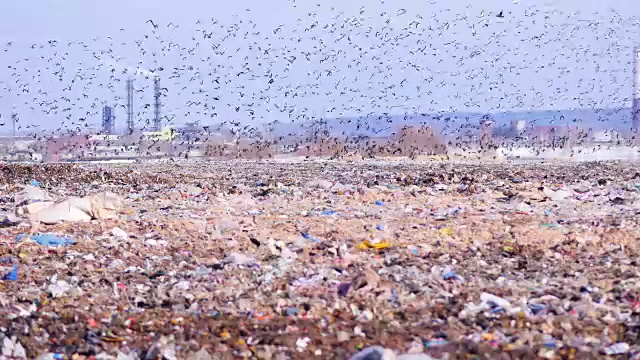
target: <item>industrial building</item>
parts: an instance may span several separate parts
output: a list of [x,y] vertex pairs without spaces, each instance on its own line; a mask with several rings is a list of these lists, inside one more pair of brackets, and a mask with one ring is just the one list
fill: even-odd
[[596,144],[609,143],[613,144],[617,144],[624,140],[623,135],[619,131],[610,129],[612,130],[603,130],[597,131],[592,133],[590,137],[590,142]]
[[511,124],[510,131],[513,136],[518,137],[523,136],[527,128],[527,121],[525,120],[513,120]]

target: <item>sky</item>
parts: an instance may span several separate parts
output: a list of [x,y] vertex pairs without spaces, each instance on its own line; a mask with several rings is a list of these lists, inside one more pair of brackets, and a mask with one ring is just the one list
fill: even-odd
[[629,0],[611,2],[567,0],[542,1],[402,1],[341,1],[239,0],[231,2],[185,0],[180,2],[139,0],[133,1],[39,0],[36,7],[33,2],[5,0],[0,16],[0,118],[0,133],[6,130],[12,112],[18,114],[22,132],[100,125],[102,105],[114,106],[119,129],[125,124],[125,81],[130,77],[135,78],[135,116],[138,127],[147,126],[153,115],[152,69],[159,76],[163,90],[162,112],[165,122],[178,124],[198,120],[203,124],[236,121],[246,125],[273,122],[301,122],[321,118],[391,114],[395,115],[455,111],[496,112],[507,111],[630,107],[632,92],[632,48],[640,44],[640,7]]

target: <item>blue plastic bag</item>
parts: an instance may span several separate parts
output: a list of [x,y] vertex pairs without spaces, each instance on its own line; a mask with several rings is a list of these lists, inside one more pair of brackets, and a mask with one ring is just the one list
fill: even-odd
[[[35,234],[29,237],[40,245],[45,246],[65,246],[75,244],[75,240],[71,238],[67,237],[63,237],[58,235],[52,234]],[[16,242],[23,240],[28,234],[19,234],[16,238]]]
[[15,281],[18,279],[18,269],[17,265],[14,265],[13,270],[6,274],[2,277],[2,280],[6,280]]

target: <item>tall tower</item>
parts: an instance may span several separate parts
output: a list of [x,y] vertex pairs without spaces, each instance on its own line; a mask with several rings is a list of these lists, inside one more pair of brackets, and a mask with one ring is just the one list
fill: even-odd
[[113,134],[115,129],[115,117],[113,113],[113,109],[110,106],[106,105],[103,108],[102,131],[105,134]]
[[162,126],[161,119],[161,108],[160,95],[161,97],[160,90],[160,80],[158,76],[155,76],[153,82],[154,80],[154,131],[160,131]]
[[15,109],[14,110],[11,117],[12,119],[12,148],[15,149],[16,135],[16,125],[18,121],[18,115]]
[[636,47],[634,50],[634,66],[633,77],[634,81],[632,110],[632,121],[633,131],[637,134],[640,130],[640,47]]
[[126,90],[127,88],[127,102],[126,106],[127,116],[127,120],[126,124],[127,130],[127,134],[130,135],[132,134],[134,130],[133,109],[133,94],[134,90],[133,85],[133,79],[129,78],[127,81]]

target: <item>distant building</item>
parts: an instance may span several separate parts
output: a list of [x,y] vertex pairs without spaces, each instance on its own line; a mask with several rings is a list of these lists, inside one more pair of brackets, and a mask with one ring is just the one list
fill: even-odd
[[89,143],[88,136],[76,135],[78,136],[64,136],[52,138],[47,141],[46,152],[46,161],[55,162],[73,155],[86,151],[89,147]]
[[200,126],[200,121],[194,121],[192,122],[188,122],[184,125],[176,128],[176,135],[179,140],[183,141],[192,142],[205,141],[208,135],[211,135],[210,128],[209,126]]
[[124,136],[118,135],[98,134],[100,135],[90,135],[88,139],[91,142],[101,142],[112,141],[116,141],[123,137]]
[[528,129],[524,133],[532,146],[568,147],[574,146],[584,139],[584,133],[581,127],[569,125],[539,125]]
[[174,140],[176,135],[174,129],[170,127],[166,127],[159,131],[149,132],[143,132],[142,137],[144,140],[157,141],[169,141]]
[[613,130],[603,130],[599,131],[593,132],[590,140],[594,143],[616,143],[623,140],[623,136],[619,131]]
[[511,135],[515,137],[519,137],[523,135],[526,130],[527,124],[526,120],[513,120],[511,124]]

